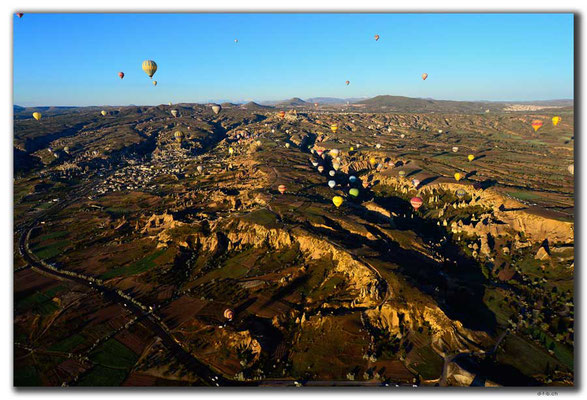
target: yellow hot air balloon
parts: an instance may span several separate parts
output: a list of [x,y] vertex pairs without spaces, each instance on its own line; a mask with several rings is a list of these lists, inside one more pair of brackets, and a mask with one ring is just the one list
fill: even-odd
[[343,198],[340,196],[334,196],[332,200],[334,204],[337,208],[343,203]]
[[42,114],[38,112],[35,112],[32,114],[33,116],[36,120],[40,120],[42,116]]
[[154,61],[150,60],[144,60],[142,64],[142,69],[151,79],[157,70],[157,65]]
[[473,161],[475,157],[473,154],[469,154],[468,157],[469,162]]
[[562,118],[559,116],[555,116],[552,118],[552,122],[554,126],[557,126],[559,122],[560,122]]
[[174,134],[176,141],[181,142],[183,137],[184,137],[183,133],[179,130],[174,133]]
[[330,127],[332,132],[335,133],[337,132],[338,128],[339,127],[335,124],[332,124]]
[[231,146],[228,150],[228,151],[231,156],[234,152],[233,148]]
[[373,157],[371,157],[370,160],[369,160],[372,165],[376,164],[377,160]]
[[350,151],[354,151],[354,147],[351,146],[350,149]]
[[157,86],[157,81],[153,81],[153,85],[156,86]]
[[108,113],[104,110],[102,110],[101,113],[102,116],[106,116],[107,114]]
[[454,177],[457,182],[462,178],[461,174],[457,172],[457,173],[454,174]]

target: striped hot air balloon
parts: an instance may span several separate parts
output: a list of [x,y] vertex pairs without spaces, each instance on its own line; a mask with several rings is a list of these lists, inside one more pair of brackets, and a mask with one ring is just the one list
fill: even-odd
[[282,194],[284,194],[286,190],[286,186],[282,184],[278,186],[278,191]]
[[228,308],[224,311],[224,318],[230,321],[231,320],[234,318],[234,311]]
[[423,200],[419,197],[413,197],[410,201],[410,203],[415,210],[417,210],[422,206],[423,202]]
[[142,69],[151,79],[158,69],[157,65],[154,61],[150,60],[144,60],[142,64]]
[[533,120],[531,124],[535,132],[543,126],[543,121],[539,120]]

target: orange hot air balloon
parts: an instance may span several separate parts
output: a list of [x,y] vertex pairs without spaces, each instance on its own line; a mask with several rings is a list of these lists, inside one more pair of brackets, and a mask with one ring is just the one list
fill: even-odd
[[230,309],[226,309],[224,312],[224,318],[226,318],[228,320],[232,320],[234,316],[234,312]]
[[419,197],[413,197],[410,201],[410,203],[415,210],[418,210],[421,206],[423,204],[423,200]]
[[280,115],[281,118],[284,118],[285,116],[285,111],[280,111],[279,115]]
[[557,126],[558,124],[562,119],[560,116],[555,116],[552,118],[552,122],[554,126]]
[[120,78],[121,79],[123,79],[125,75],[123,72],[119,72],[118,75]]
[[278,191],[282,194],[284,194],[286,190],[286,186],[282,184],[278,186]]
[[380,37],[377,33],[374,37],[376,41],[378,41]]
[[533,120],[531,124],[535,132],[543,126],[543,122],[540,120]]
[[348,80],[345,82],[347,86],[350,84],[350,81]]
[[425,80],[427,79],[428,75],[427,73],[423,73],[422,75],[422,79]]

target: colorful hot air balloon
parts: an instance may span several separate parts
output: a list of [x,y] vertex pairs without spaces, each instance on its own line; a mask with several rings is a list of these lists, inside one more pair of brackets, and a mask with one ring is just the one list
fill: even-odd
[[421,181],[415,178],[413,179],[412,180],[412,184],[416,189],[419,186],[420,182]]
[[211,107],[213,112],[215,113],[213,114],[219,114],[219,113],[222,109],[222,107],[221,106],[216,104]]
[[16,13],[16,14],[19,18],[23,18],[21,17],[25,14],[21,13]]
[[284,194],[286,190],[286,186],[282,184],[278,186],[278,191],[282,194]]
[[104,110],[102,110],[101,113],[102,116],[106,116],[107,114],[108,113]]
[[457,182],[462,178],[461,174],[457,172],[457,173],[454,174],[454,177]]
[[378,41],[380,37],[377,33],[374,37],[376,41]]
[[474,160],[475,156],[473,154],[469,154],[468,157],[468,161],[470,162]]
[[332,200],[333,204],[338,208],[343,202],[343,198],[340,196],[334,196]]
[[423,202],[423,200],[419,197],[413,197],[410,201],[410,203],[415,210],[417,210],[422,206]]
[[157,65],[154,61],[150,60],[144,60],[142,64],[142,69],[151,79],[157,70]]
[[466,191],[463,189],[459,189],[456,191],[456,195],[459,199],[464,197],[466,195]]
[[330,127],[331,131],[334,133],[336,133],[338,129],[338,126],[336,124],[332,124]]
[[533,120],[531,124],[535,132],[543,126],[543,122],[540,120]]
[[427,73],[423,73],[422,75],[422,79],[425,80],[427,79],[428,75]]
[[355,188],[352,188],[349,190],[349,194],[354,197],[358,197],[359,193],[359,189]]
[[153,81],[152,84],[153,82],[153,86],[157,86],[157,81]]
[[347,86],[351,83],[349,82],[351,81],[347,80],[345,82]]
[[124,72],[119,72],[118,75],[120,78],[121,79],[123,79],[125,75]]
[[42,114],[38,112],[35,112],[31,115],[35,118],[33,119],[40,120],[42,116]]
[[170,111],[173,117],[177,117],[178,113],[178,110],[174,109],[173,109]]
[[334,180],[330,180],[328,181],[328,185],[330,188],[334,188],[336,186],[336,182]]
[[175,137],[177,141],[181,141],[183,137],[184,136],[182,132],[178,130],[174,133],[174,137]]
[[321,165],[320,164],[317,168],[318,172],[321,173],[324,171],[324,167]]
[[230,309],[226,309],[224,312],[224,318],[230,321],[231,320],[234,318],[234,312]]
[[552,122],[554,126],[557,126],[558,124],[562,119],[560,116],[555,116],[552,118]]
[[406,176],[406,172],[404,170],[400,170],[398,173],[398,175],[402,178]]

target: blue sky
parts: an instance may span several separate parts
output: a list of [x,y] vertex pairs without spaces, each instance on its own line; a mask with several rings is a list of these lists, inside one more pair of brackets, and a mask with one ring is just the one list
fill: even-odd
[[[103,105],[158,104],[170,102],[247,101],[277,100],[293,97],[370,97],[381,94],[456,100],[529,100],[573,98],[573,14],[25,14],[23,18],[14,17],[14,103],[21,105]],[[141,68],[142,60],[155,59],[159,68],[153,79],[159,82],[155,88]],[[424,71],[430,75],[425,82],[420,77]],[[117,75],[120,70],[126,74],[122,81]],[[374,40],[375,33],[380,35],[379,42]]]

